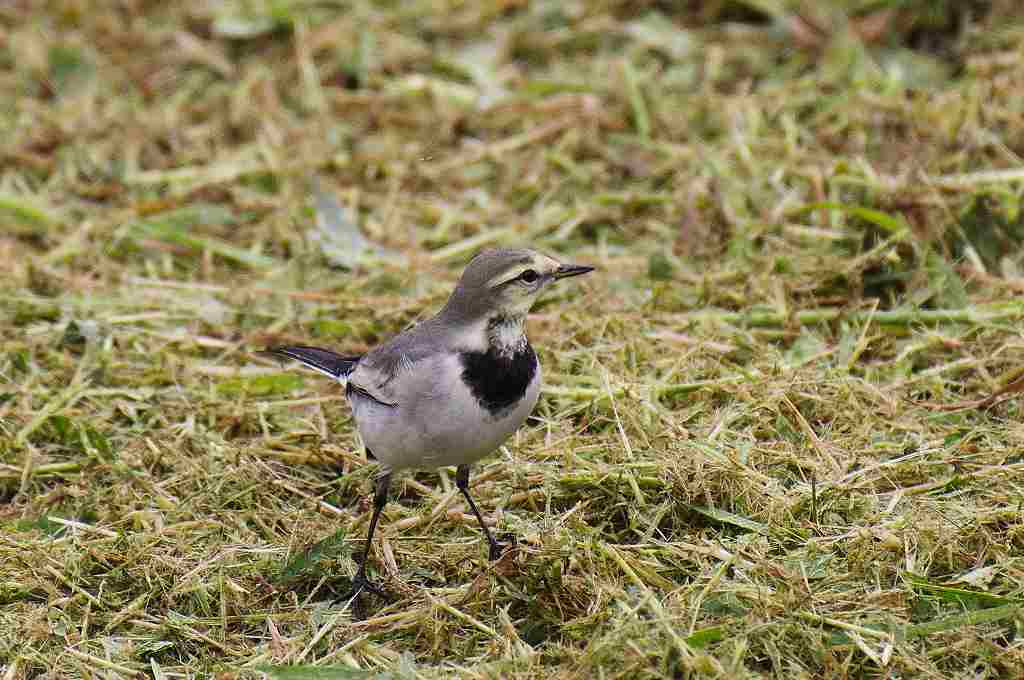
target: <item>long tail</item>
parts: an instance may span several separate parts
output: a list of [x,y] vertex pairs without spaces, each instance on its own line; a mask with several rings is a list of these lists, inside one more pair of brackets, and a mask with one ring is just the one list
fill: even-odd
[[283,346],[265,350],[257,353],[264,355],[280,358],[293,359],[300,362],[304,365],[334,379],[340,379],[346,377],[354,368],[362,356],[345,357],[329,350],[308,346]]

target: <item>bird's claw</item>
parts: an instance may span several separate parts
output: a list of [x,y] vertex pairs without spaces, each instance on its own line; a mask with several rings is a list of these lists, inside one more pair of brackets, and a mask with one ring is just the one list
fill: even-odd
[[385,591],[381,586],[369,580],[364,572],[361,569],[352,580],[352,586],[348,598],[354,598],[364,592],[368,592],[381,597],[385,597]]
[[489,561],[497,561],[507,549],[516,547],[517,543],[515,535],[510,533],[502,534],[503,543],[492,539],[489,550]]

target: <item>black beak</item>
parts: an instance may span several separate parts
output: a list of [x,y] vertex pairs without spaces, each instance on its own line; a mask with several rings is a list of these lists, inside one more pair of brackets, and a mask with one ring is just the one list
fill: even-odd
[[581,275],[593,271],[595,267],[581,265],[563,264],[558,267],[554,273],[554,279],[562,279]]

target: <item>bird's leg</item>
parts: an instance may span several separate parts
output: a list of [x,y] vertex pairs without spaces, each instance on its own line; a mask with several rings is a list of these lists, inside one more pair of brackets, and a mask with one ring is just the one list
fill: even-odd
[[489,559],[492,561],[497,560],[501,555],[503,546],[494,537],[485,523],[483,518],[469,492],[469,478],[470,466],[467,464],[457,466],[456,479],[456,485],[466,500],[475,515],[489,542]]
[[378,595],[383,595],[383,590],[377,585],[368,580],[366,572],[369,555],[372,544],[372,539],[381,513],[386,504],[391,478],[391,472],[387,472],[379,477],[377,481],[374,498],[374,508],[370,523],[362,560],[355,576],[352,581],[352,596],[357,595],[365,589]]

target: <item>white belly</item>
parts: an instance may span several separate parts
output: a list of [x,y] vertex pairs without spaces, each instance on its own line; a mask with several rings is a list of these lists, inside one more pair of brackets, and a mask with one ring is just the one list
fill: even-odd
[[392,469],[415,467],[436,467],[471,463],[493,452],[517,430],[531,413],[538,399],[541,382],[541,373],[539,365],[521,401],[494,415],[483,408],[461,379],[462,367],[457,354],[427,358],[396,377],[403,384],[394,392],[405,396],[393,408],[357,396],[352,399],[353,412],[358,430],[366,446],[380,463]]

